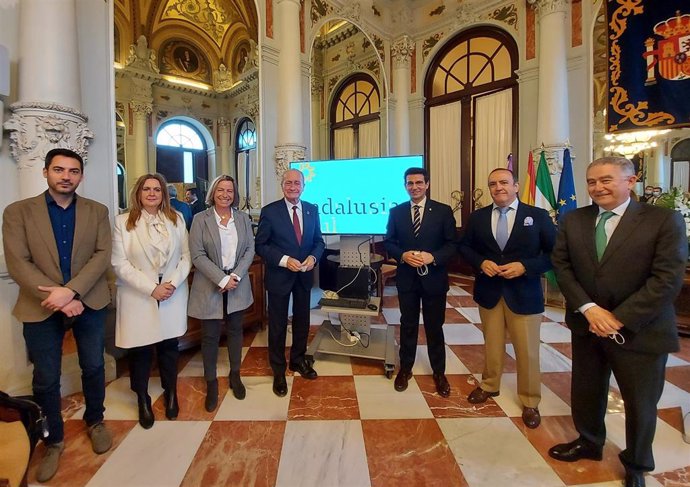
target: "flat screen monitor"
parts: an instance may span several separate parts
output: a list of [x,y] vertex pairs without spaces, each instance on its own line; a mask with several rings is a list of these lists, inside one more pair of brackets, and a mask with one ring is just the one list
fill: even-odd
[[423,157],[419,155],[390,157],[291,162],[290,167],[302,171],[305,177],[305,187],[302,197],[305,201],[318,205],[322,233],[334,235],[385,235],[390,208],[410,199],[405,189],[404,172],[411,167],[423,167]]

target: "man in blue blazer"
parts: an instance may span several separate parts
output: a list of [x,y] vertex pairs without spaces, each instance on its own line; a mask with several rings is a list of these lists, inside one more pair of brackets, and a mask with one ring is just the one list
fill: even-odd
[[292,340],[289,368],[307,379],[316,379],[317,373],[305,359],[310,319],[310,297],[315,265],[322,255],[325,245],[322,237],[317,206],[300,200],[304,187],[304,176],[299,170],[288,170],[283,175],[281,185],[285,197],[262,208],[255,243],[256,252],[265,260],[265,286],[268,296],[269,340],[269,359],[274,375],[273,392],[280,397],[287,395],[285,347],[289,303],[291,294],[293,299]]
[[424,168],[411,168],[405,171],[405,187],[412,200],[391,208],[384,245],[389,255],[399,262],[396,274],[396,283],[401,314],[400,339],[400,369],[393,385],[399,393],[407,389],[416,355],[421,300],[429,358],[437,391],[443,397],[450,396],[450,386],[445,375],[445,341],[442,327],[445,319],[446,295],[449,288],[446,264],[455,252],[455,221],[451,207],[427,198],[426,193],[429,187],[429,178]]
[[515,350],[517,365],[518,395],[523,405],[522,419],[527,427],[537,428],[541,420],[538,407],[541,397],[541,389],[539,358],[541,314],[544,310],[541,275],[551,269],[550,254],[556,238],[556,229],[547,211],[519,202],[517,195],[519,187],[511,170],[500,168],[489,173],[488,185],[494,204],[472,212],[459,250],[476,272],[474,299],[478,303],[485,341],[485,363],[481,384],[468,397],[469,402],[477,404],[499,395],[505,349],[505,329],[508,329]]

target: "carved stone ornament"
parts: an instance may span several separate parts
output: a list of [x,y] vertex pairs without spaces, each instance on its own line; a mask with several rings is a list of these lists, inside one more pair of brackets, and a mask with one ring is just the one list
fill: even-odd
[[245,109],[246,114],[255,122],[255,125],[258,125],[258,121],[260,113],[260,105],[258,99],[254,99],[248,103]]
[[396,67],[409,67],[413,51],[415,46],[414,42],[409,36],[405,35],[394,42],[391,48],[391,53]]
[[563,167],[563,155],[566,147],[570,149],[571,160],[574,165],[575,160],[575,156],[572,146],[560,144],[558,145],[546,145],[532,150],[533,158],[535,162],[540,160],[541,152],[543,149],[544,151],[550,175],[561,174]]
[[339,12],[339,16],[352,21],[359,24],[361,11],[361,6],[359,2],[351,2],[342,7]]
[[232,123],[230,119],[223,117],[218,117],[217,122],[218,126],[222,129],[229,129],[232,125]]
[[295,144],[284,144],[282,145],[277,145],[275,151],[275,168],[276,176],[279,181],[282,177],[283,173],[289,169],[289,163],[296,161],[304,161],[306,156],[306,147]]
[[476,22],[479,18],[479,14],[475,11],[474,7],[467,2],[464,2],[458,6],[455,15],[455,19],[453,25],[453,30],[457,30],[459,28],[470,24]]
[[155,52],[153,49],[149,49],[147,40],[145,36],[141,35],[138,39],[136,44],[129,45],[129,53],[125,66],[144,71],[149,71],[157,74],[160,72],[157,61]]
[[137,117],[146,117],[152,113],[153,108],[151,103],[139,101],[133,100],[135,101],[130,101],[130,106],[136,118]]
[[528,4],[535,9],[540,19],[541,18],[549,14],[559,12],[564,13],[568,13],[568,0],[528,0]]
[[10,106],[12,116],[4,123],[4,129],[10,131],[10,153],[17,163],[19,170],[29,169],[44,163],[45,153],[54,148],[68,148],[78,153],[87,162],[88,146],[94,135],[87,125],[88,120],[86,116],[73,108],[52,103],[32,102],[19,102]]
[[214,71],[214,90],[218,92],[223,92],[228,90],[232,88],[233,82],[231,73],[223,63],[221,63],[218,69]]
[[318,76],[315,76],[311,78],[311,92],[312,96],[318,96],[323,92],[324,88],[324,81],[322,77]]

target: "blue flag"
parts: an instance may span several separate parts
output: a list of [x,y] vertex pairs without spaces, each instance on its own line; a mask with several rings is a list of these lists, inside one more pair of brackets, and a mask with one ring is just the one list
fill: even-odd
[[575,191],[573,173],[569,148],[566,148],[563,155],[563,167],[560,179],[557,200],[557,222],[560,222],[563,216],[568,212],[577,208],[576,194]]

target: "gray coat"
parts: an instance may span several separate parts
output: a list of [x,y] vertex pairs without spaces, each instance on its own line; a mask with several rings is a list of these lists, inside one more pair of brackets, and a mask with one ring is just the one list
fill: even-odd
[[[189,245],[192,263],[196,269],[188,303],[188,316],[200,319],[222,319],[222,295],[219,291],[218,284],[225,276],[222,266],[220,235],[213,208],[209,208],[195,215],[193,221],[189,237]],[[247,214],[233,209],[238,238],[236,263],[232,271],[242,279],[236,289],[228,291],[228,313],[244,310],[254,302],[248,271],[254,257],[254,240],[250,219]]]

